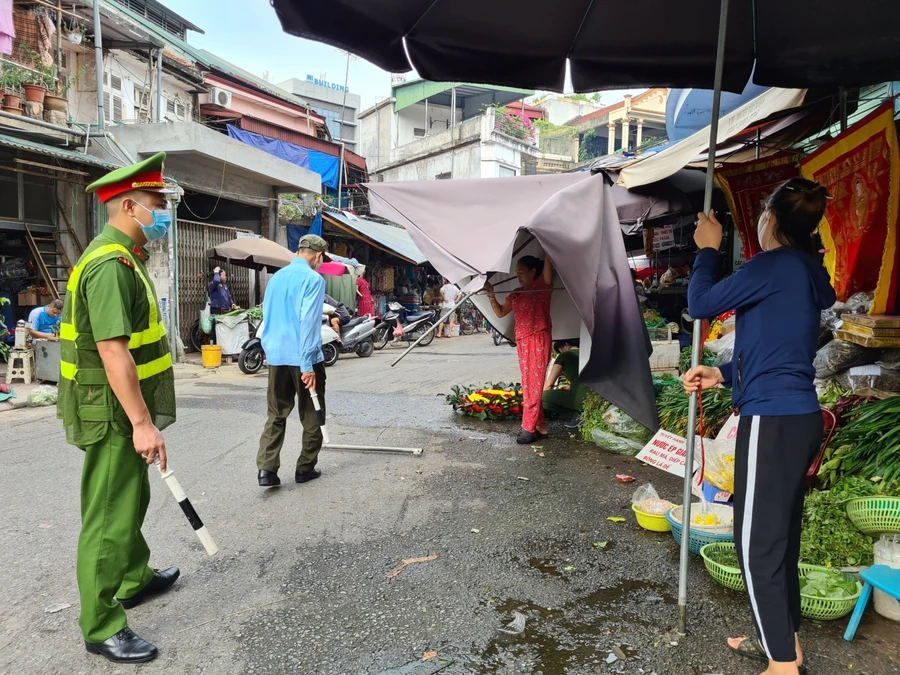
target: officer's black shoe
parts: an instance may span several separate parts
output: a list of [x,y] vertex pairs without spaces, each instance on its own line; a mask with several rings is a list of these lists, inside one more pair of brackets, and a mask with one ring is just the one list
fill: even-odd
[[125,609],[130,609],[138,605],[150,597],[161,593],[169,589],[180,576],[180,570],[174,566],[165,570],[154,570],[154,575],[150,582],[140,591],[135,595],[130,598],[124,599],[117,599]]
[[295,481],[298,483],[303,483],[319,478],[322,474],[321,470],[315,469],[303,472],[299,471],[295,472]]
[[85,642],[85,646],[88,652],[101,655],[112,662],[121,663],[141,663],[151,661],[157,657],[158,653],[157,647],[139,637],[126,627],[105,641],[98,643],[91,643]]
[[258,482],[260,487],[270,487],[279,486],[281,483],[279,478],[276,472],[272,472],[265,470],[260,470],[258,474]]

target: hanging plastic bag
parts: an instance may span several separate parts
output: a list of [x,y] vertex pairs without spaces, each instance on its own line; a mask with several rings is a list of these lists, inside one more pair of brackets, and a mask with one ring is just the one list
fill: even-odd
[[663,515],[669,511],[675,505],[671,502],[660,498],[657,492],[652,484],[646,484],[638,488],[633,495],[632,500],[633,506],[643,513],[654,515]]
[[735,439],[725,439],[719,440],[703,439],[703,452],[705,456],[704,478],[708,484],[732,494],[734,493],[735,455]]
[[210,304],[208,300],[200,313],[200,326],[202,331],[207,335],[212,333],[214,326],[214,322],[212,318]]

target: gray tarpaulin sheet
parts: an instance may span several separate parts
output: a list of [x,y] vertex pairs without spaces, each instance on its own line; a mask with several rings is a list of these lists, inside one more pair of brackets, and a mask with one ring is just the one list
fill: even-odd
[[[634,290],[611,187],[603,175],[575,174],[441,181],[420,181],[368,184],[371,211],[406,227],[415,244],[442,275],[469,290],[479,287],[486,278],[495,284],[500,302],[515,287],[514,270],[517,259],[525,254],[549,255],[557,273],[551,310],[554,338],[582,337],[581,381],[654,431],[658,425],[649,361],[650,343]],[[512,315],[497,321],[484,294],[472,298],[488,319],[507,336],[513,335]]]

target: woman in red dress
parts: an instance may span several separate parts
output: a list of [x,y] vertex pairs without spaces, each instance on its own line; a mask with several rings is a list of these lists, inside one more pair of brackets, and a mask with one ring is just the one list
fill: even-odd
[[492,284],[485,284],[492,308],[500,319],[512,312],[515,320],[515,334],[521,374],[524,405],[522,429],[517,438],[517,443],[528,444],[548,436],[542,404],[542,394],[547,365],[551,356],[551,322],[550,309],[553,281],[553,267],[548,257],[543,261],[533,256],[525,256],[519,260],[516,266],[516,276],[521,286],[508,296],[502,305],[497,301]]
[[363,316],[374,315],[374,306],[369,284],[364,277],[365,271],[365,266],[359,266],[359,274],[356,279],[357,289],[357,293],[359,297],[357,309],[358,316]]

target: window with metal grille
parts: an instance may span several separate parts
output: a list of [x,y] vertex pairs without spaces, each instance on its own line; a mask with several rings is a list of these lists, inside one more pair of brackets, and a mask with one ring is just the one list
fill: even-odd
[[435,177],[436,180],[442,180],[451,179],[451,172],[442,172],[444,173],[437,174]]
[[427,131],[423,128],[414,128],[414,137],[416,137],[420,138],[425,137]]

